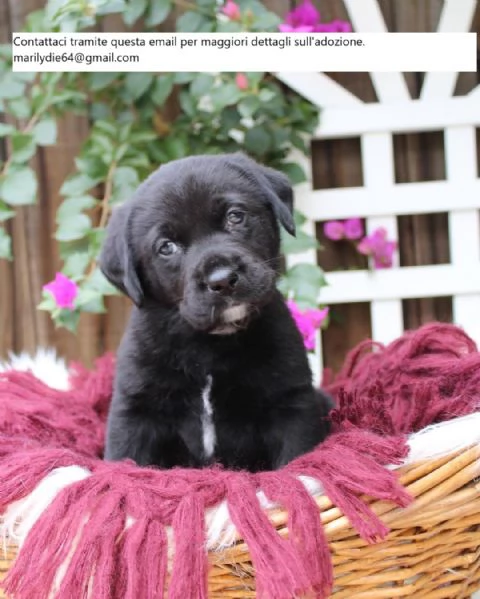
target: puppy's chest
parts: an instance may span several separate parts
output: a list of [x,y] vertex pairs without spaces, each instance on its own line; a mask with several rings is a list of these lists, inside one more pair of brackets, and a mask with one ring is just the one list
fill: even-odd
[[206,460],[212,460],[217,456],[223,454],[226,445],[230,445],[236,441],[240,444],[240,437],[246,434],[251,438],[255,438],[255,432],[265,427],[268,420],[268,411],[262,410],[258,400],[250,390],[243,389],[242,385],[231,385],[208,374],[200,393],[200,405],[201,409],[200,418],[203,454]]

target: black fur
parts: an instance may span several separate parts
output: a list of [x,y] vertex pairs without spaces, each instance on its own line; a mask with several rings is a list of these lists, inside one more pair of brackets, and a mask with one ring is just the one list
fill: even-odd
[[[201,467],[214,461],[231,468],[255,471],[278,468],[321,442],[330,431],[326,416],[332,406],[330,398],[312,387],[311,374],[301,337],[275,284],[279,266],[279,221],[289,232],[294,233],[292,189],[286,175],[257,164],[243,154],[189,157],[162,166],[141,185],[133,198],[112,213],[100,261],[105,276],[136,303],[118,353],[114,395],[108,421],[105,458],[111,461],[129,457],[141,465]],[[211,376],[211,400],[216,436],[214,456],[205,455],[202,436],[203,390]],[[246,315],[233,324],[223,321],[225,309],[240,305],[245,306]]]

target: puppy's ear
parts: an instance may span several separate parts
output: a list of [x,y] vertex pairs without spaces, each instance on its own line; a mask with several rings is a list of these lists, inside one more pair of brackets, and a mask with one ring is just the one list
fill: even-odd
[[289,234],[295,236],[295,224],[293,216],[293,191],[291,183],[288,177],[284,174],[272,168],[261,165],[241,152],[233,154],[229,164],[247,179],[254,180],[261,188],[268,200],[276,217]]
[[274,213],[283,226],[290,235],[295,236],[295,224],[293,216],[293,191],[291,183],[288,177],[283,173],[269,167],[261,165],[260,169],[274,193],[274,197],[271,200]]
[[131,229],[132,207],[128,201],[125,204],[114,209],[107,227],[107,234],[100,254],[99,263],[102,272],[112,285],[130,297],[137,306],[141,306],[144,298],[144,293],[136,270]]

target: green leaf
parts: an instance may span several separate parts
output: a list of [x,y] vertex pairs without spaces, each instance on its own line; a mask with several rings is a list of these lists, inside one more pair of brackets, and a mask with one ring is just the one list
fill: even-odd
[[54,237],[59,241],[72,241],[82,239],[89,231],[92,227],[91,219],[86,215],[81,213],[70,219],[66,219],[61,221]]
[[188,147],[186,140],[182,137],[175,136],[175,137],[172,136],[165,139],[164,146],[170,160],[181,158],[187,156],[189,152]]
[[258,96],[261,102],[266,103],[270,102],[274,97],[275,99],[276,93],[271,89],[265,88],[260,91]]
[[309,235],[302,231],[297,231],[295,238],[283,230],[282,231],[282,253],[287,254],[297,254],[312,249],[319,249],[319,244],[317,240]]
[[127,7],[123,12],[123,17],[124,23],[128,26],[132,25],[145,13],[148,4],[148,0],[129,0]]
[[76,333],[80,317],[80,312],[77,310],[61,310],[58,314],[54,316],[54,322],[57,328],[63,327],[73,333]]
[[180,85],[186,84],[190,82],[195,78],[197,74],[196,73],[186,72],[178,72],[173,74],[174,76],[174,82],[177,84],[182,84]]
[[235,83],[226,83],[212,89],[210,95],[214,109],[219,111],[225,107],[238,102],[242,96],[242,91],[238,89]]
[[257,96],[251,95],[241,100],[238,104],[238,110],[242,117],[247,118],[251,118],[260,106],[260,102]]
[[190,89],[191,93],[194,97],[198,98],[204,95],[211,90],[214,84],[215,78],[214,76],[208,73],[199,73],[190,85]]
[[281,23],[281,19],[275,14],[269,11],[265,10],[260,13],[261,14],[255,13],[254,30],[264,32],[267,31],[276,31]]
[[306,180],[306,176],[304,171],[300,165],[293,163],[284,163],[279,166],[281,171],[285,173],[290,179],[293,185],[297,184],[302,183]]
[[252,153],[258,156],[266,154],[270,150],[271,144],[271,137],[267,131],[261,126],[255,126],[245,132],[245,139],[244,141],[246,149]]
[[176,26],[177,32],[199,32],[206,24],[210,25],[206,18],[201,14],[197,12],[189,11],[184,13],[181,17],[177,19]]
[[13,134],[16,130],[14,126],[8,124],[2,123],[0,123],[0,137],[8,136],[9,135]]
[[46,17],[44,10],[37,10],[32,12],[31,12],[26,16],[26,20],[25,31],[38,33],[46,31],[47,29],[45,25]]
[[317,266],[309,264],[297,264],[288,270],[283,279],[282,285],[292,293],[295,300],[303,302],[311,306],[318,306],[318,298],[321,287],[325,286],[326,282],[324,276],[323,271]]
[[2,201],[0,201],[0,222],[4,222],[8,220],[14,216],[15,212],[9,208],[7,204],[6,204]]
[[96,267],[92,274],[89,277],[84,286],[85,289],[91,289],[96,291],[102,295],[116,295],[119,293],[116,289],[105,277],[98,267]]
[[156,106],[162,106],[170,95],[173,89],[174,84],[175,74],[173,73],[169,73],[167,74],[158,76],[155,80],[152,90],[151,95],[152,100]]
[[46,146],[54,144],[57,138],[57,124],[56,120],[52,117],[47,116],[35,125],[33,131],[33,135],[36,143],[41,146]]
[[93,73],[89,73],[89,81],[90,79],[89,88],[93,91],[98,91],[102,90],[111,85],[114,81],[120,77],[120,74],[116,72],[95,72]]
[[76,157],[74,160],[77,168],[80,173],[95,181],[100,181],[106,177],[109,168],[101,161],[95,153],[91,154],[80,157]]
[[93,102],[90,107],[90,113],[89,115],[92,121],[101,120],[111,118],[112,114],[111,108],[108,104],[101,102]]
[[44,290],[42,299],[37,306],[37,310],[52,312],[57,309],[57,306],[54,298],[52,294],[45,291]]
[[75,251],[65,259],[62,270],[62,272],[72,280],[77,281],[82,277],[90,261],[90,257],[88,252],[83,252]]
[[5,44],[0,44],[0,58],[4,59],[5,60],[11,60],[12,56],[12,48],[11,44]]
[[29,100],[25,97],[21,97],[16,99],[15,99],[8,102],[8,112],[13,116],[18,119],[26,119],[30,117],[32,109]]
[[101,156],[102,160],[106,162],[110,162],[112,161],[115,148],[114,143],[111,138],[101,133],[93,132],[90,139],[92,145],[91,150],[97,155]]
[[117,135],[118,127],[110,121],[100,120],[95,123],[94,130],[96,132],[100,131],[104,133],[110,137],[114,137]]
[[23,163],[28,161],[35,154],[36,146],[33,135],[29,133],[16,132],[11,136],[12,150],[12,161],[16,163]]
[[125,0],[105,0],[97,7],[96,12],[97,15],[103,15],[123,12],[126,8],[126,4]]
[[251,73],[247,73],[247,78],[252,88],[253,87],[257,87],[262,81],[264,79],[265,73],[261,72],[249,72]]
[[217,22],[216,27],[216,33],[235,33],[243,31],[244,29],[241,23],[234,21],[228,20],[226,21],[221,21]]
[[164,22],[168,16],[172,7],[172,3],[171,0],[152,0],[150,4],[147,16],[145,22],[148,27],[154,27]]
[[56,218],[56,222],[59,223],[67,219],[73,218],[77,215],[85,210],[91,209],[97,205],[97,200],[93,197],[89,195],[79,196],[69,197],[62,202],[57,211]]
[[198,105],[194,98],[187,90],[183,90],[179,95],[179,99],[180,105],[184,113],[190,117],[194,116],[197,110]]
[[301,135],[295,132],[292,132],[290,136],[290,143],[297,149],[306,154],[308,153],[308,147],[307,143],[308,143]]
[[14,77],[14,73],[7,71],[0,74],[0,99],[12,99],[17,98],[23,95],[25,88],[25,84],[19,81]]
[[87,175],[80,173],[72,176],[64,182],[60,190],[60,194],[66,196],[82,195],[89,190],[96,186],[100,181],[92,178]]
[[12,259],[11,246],[11,239],[3,227],[0,227],[0,258],[10,260]]
[[116,169],[113,178],[113,192],[109,203],[113,205],[124,202],[126,200],[134,193],[139,184],[139,178],[136,170],[131,167],[125,166],[121,166]]
[[132,144],[142,144],[146,142],[150,142],[156,140],[159,136],[153,131],[139,131],[132,133],[129,137],[129,142]]
[[37,189],[37,179],[34,171],[29,167],[23,167],[21,168],[10,168],[4,177],[0,182],[0,198],[4,200],[7,204],[15,206],[35,204]]
[[295,224],[297,228],[301,227],[307,220],[306,216],[302,214],[299,210],[294,210],[294,218]]
[[130,96],[134,100],[136,100],[142,96],[148,89],[153,82],[154,76],[152,73],[138,72],[130,72],[126,74],[125,82],[125,86]]

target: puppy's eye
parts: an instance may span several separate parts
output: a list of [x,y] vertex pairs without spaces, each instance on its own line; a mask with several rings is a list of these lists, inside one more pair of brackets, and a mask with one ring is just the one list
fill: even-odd
[[158,253],[164,256],[169,256],[174,254],[180,249],[178,245],[172,241],[167,240],[160,243],[158,247]]
[[227,214],[226,219],[228,224],[233,225],[237,225],[243,223],[245,219],[245,214],[243,211],[236,209],[232,210],[230,210]]

